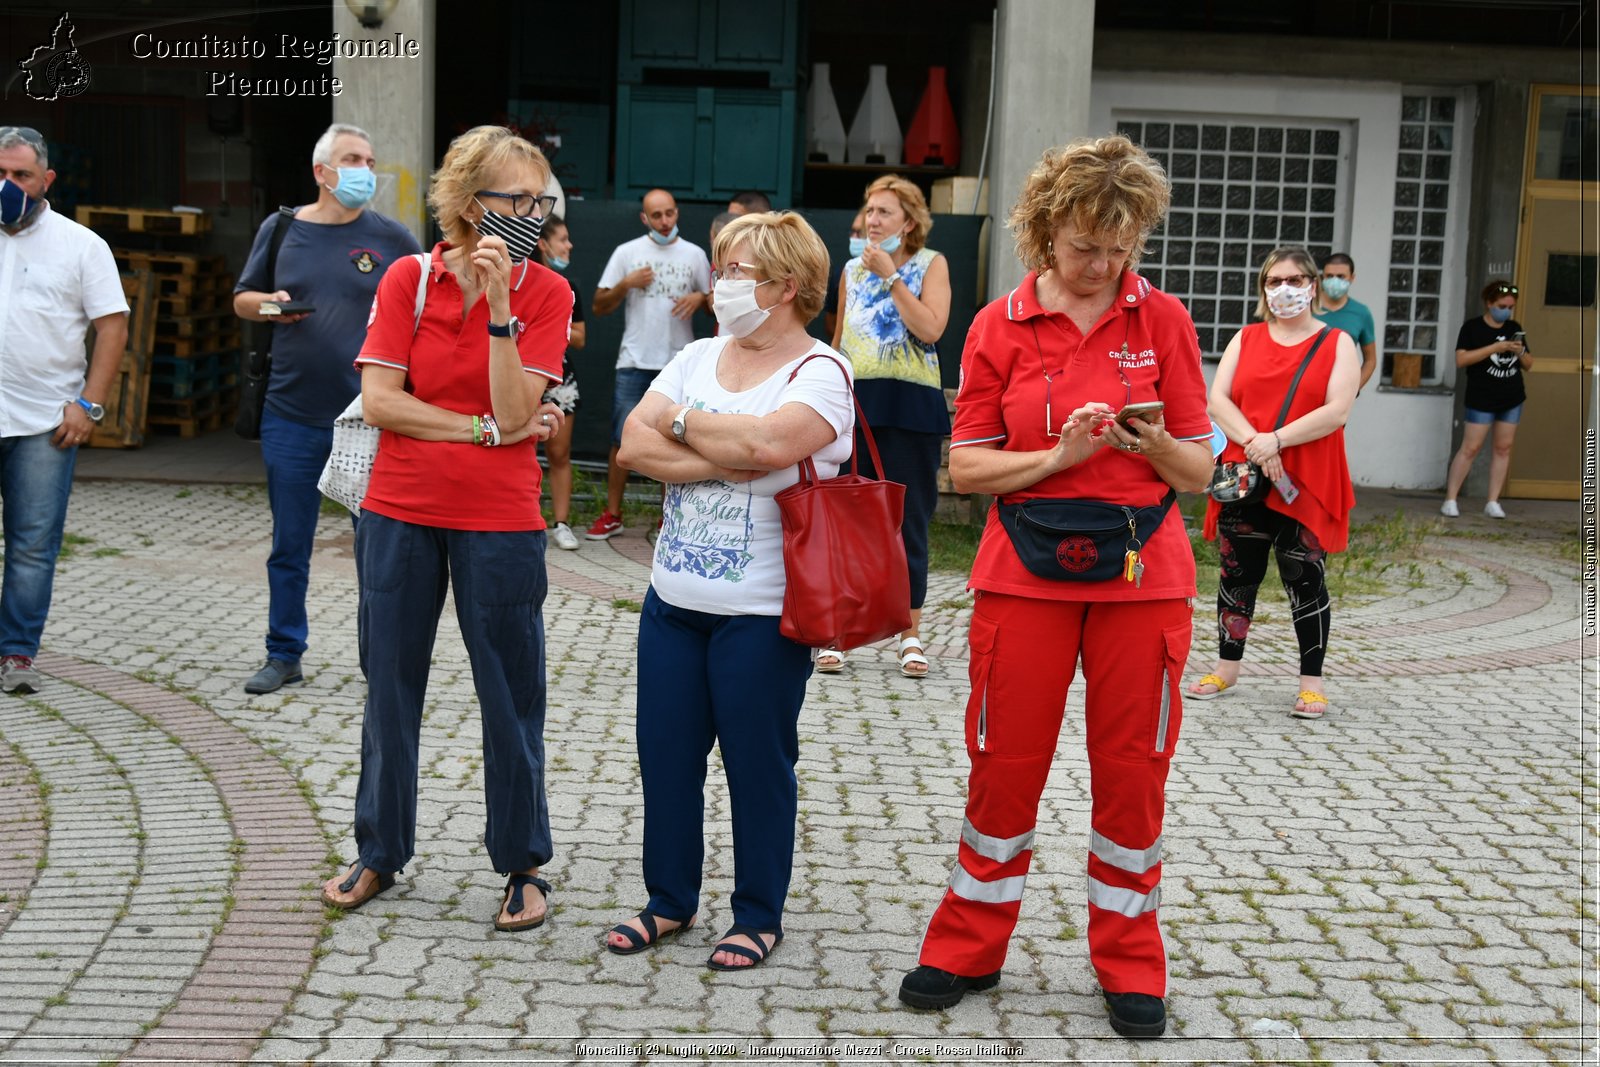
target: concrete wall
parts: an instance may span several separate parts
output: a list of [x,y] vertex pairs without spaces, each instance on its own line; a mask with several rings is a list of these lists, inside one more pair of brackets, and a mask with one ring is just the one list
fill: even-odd
[[334,1],[333,29],[347,39],[392,38],[397,32],[422,44],[417,58],[359,59],[334,59],[333,74],[344,82],[344,91],[333,99],[333,121],[358,125],[372,136],[379,180],[372,207],[406,225],[426,247],[432,234],[425,202],[428,178],[439,161],[433,143],[435,80],[435,4],[430,0],[402,0],[378,30],[362,28],[343,2]]
[[1016,257],[1012,235],[1003,223],[1028,174],[1045,149],[1089,133],[1088,109],[1093,58],[1094,0],[999,0],[996,100],[990,171],[990,209],[996,221],[990,228],[988,295],[991,300],[1012,289],[1025,273]]

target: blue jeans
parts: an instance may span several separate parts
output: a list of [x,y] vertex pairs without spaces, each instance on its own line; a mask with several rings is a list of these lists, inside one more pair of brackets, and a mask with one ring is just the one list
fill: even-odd
[[3,508],[4,556],[3,578],[0,582],[0,656],[36,656],[51,601],[55,566],[61,545],[77,450],[56,448],[51,442],[54,430],[35,435],[0,438],[0,504]]
[[331,451],[332,429],[308,426],[277,416],[269,410],[262,411],[260,439],[273,521],[272,547],[267,561],[270,601],[266,649],[269,658],[290,661],[299,660],[307,646],[308,627],[306,601],[312,551],[323,497],[316,485]]
[[453,584],[458,623],[469,655],[482,723],[487,823],[483,841],[497,873],[519,872],[548,862],[553,853],[544,778],[545,656],[542,604],[547,590],[544,531],[489,532],[452,530],[422,526],[367,512],[357,525],[356,542],[362,584],[358,636],[361,667],[369,680],[362,735],[362,760],[355,807],[355,835],[361,861],[375,872],[399,872],[414,854],[420,729],[432,652],[447,587]]
[[649,387],[661,371],[653,369],[627,368],[616,368],[612,410],[612,444],[621,444],[623,426],[627,417],[643,398]]
[[730,902],[734,923],[757,930],[779,932],[792,869],[797,813],[798,720],[812,666],[810,650],[781,636],[777,616],[719,615],[673,607],[651,590],[647,593],[641,617],[638,647],[639,679],[636,732],[645,809],[643,869],[651,913],[683,923],[697,913],[704,855],[704,790],[708,756],[714,743],[721,747],[730,792],[734,850],[734,889]]

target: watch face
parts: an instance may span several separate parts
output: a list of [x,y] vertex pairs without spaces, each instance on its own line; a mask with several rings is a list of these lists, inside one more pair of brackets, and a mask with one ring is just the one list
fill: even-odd
[[103,406],[99,404],[91,404],[88,413],[92,421],[99,423],[102,421],[105,415],[105,410]]

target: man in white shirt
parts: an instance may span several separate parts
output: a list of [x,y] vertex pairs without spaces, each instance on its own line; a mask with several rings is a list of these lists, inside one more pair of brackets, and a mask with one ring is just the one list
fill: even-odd
[[658,373],[693,337],[691,319],[696,310],[710,307],[710,264],[704,251],[678,234],[678,209],[672,193],[658,188],[644,195],[640,217],[648,232],[615,248],[606,266],[591,304],[597,318],[625,307],[625,328],[617,359],[605,512],[587,529],[586,538],[603,541],[623,531],[621,513],[627,470],[616,462],[623,424]]
[[[54,178],[43,136],[29,127],[0,126],[0,498],[5,536],[4,572],[0,582],[0,691],[23,694],[37,692],[42,680],[33,664],[48,612],[77,451],[104,415],[103,404],[117,375],[126,343],[128,309],[115,260],[106,242],[88,229],[52,211],[44,195]],[[84,341],[90,323],[95,327],[93,354],[86,364]]]

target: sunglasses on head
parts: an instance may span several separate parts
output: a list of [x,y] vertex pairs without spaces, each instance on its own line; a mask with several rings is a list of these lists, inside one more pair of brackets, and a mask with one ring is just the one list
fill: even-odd
[[1506,294],[1517,295],[1519,291],[1517,287],[1512,285],[1500,284],[1495,287],[1495,291],[1501,294]]

